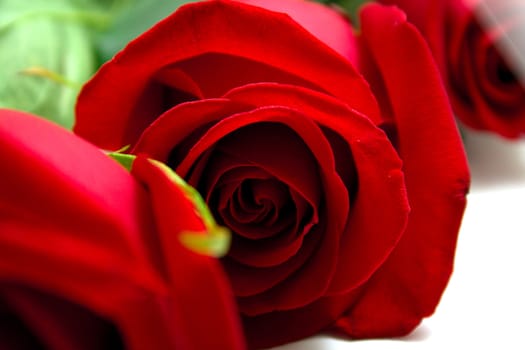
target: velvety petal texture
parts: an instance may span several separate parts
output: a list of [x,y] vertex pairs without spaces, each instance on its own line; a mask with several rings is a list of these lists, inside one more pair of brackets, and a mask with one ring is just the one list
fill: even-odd
[[[445,93],[441,88],[439,78],[423,39],[412,25],[408,24],[402,12],[371,4],[363,10],[361,18],[362,26],[362,39],[383,81],[371,81],[372,87],[383,83],[388,96],[397,130],[399,142],[399,153],[403,161],[403,168],[411,211],[407,227],[396,249],[375,275],[371,278],[355,306],[336,325],[355,337],[396,336],[410,332],[425,316],[432,314],[451,273],[457,235],[465,202],[465,195],[468,189],[468,171],[463,153],[454,151],[461,148]],[[405,65],[411,69],[400,70]],[[386,61],[381,57],[390,57]]]
[[446,84],[456,115],[464,124],[474,129],[490,131],[508,138],[519,138],[525,133],[525,106],[524,69],[520,51],[523,51],[522,34],[525,27],[525,4],[518,0],[446,0],[442,1],[426,0],[419,1],[403,0],[379,0],[383,3],[396,5],[406,12],[409,20],[415,24],[425,37],[439,66],[442,78]]
[[[119,149],[121,144],[130,144],[136,141],[144,128],[161,114],[175,104],[200,98],[219,97],[232,88],[249,83],[264,81],[296,84],[327,92],[338,97],[356,109],[370,116],[378,116],[373,97],[357,72],[339,55],[318,40],[312,40],[312,35],[286,15],[269,11],[261,8],[228,1],[213,1],[186,5],[132,42],[113,59],[103,66],[82,91],[77,104],[77,118],[74,128],[75,132],[91,140],[105,149]],[[100,90],[98,81],[103,81],[104,88]],[[87,100],[96,100],[98,103],[83,103]]]
[[[0,110],[0,161],[3,165],[0,184],[0,320],[0,347],[10,349],[30,348],[69,349],[147,349],[201,349],[212,343],[222,349],[243,349],[243,343],[231,292],[218,263],[211,258],[189,251],[178,239],[181,230],[203,230],[202,219],[196,215],[193,204],[167,176],[148,160],[139,157],[133,169],[136,178],[98,149],[65,130],[40,118],[14,111]],[[164,208],[175,208],[178,215],[167,218],[159,213],[159,200]],[[202,306],[187,310],[189,304]]]
[[354,57],[357,53],[355,42],[355,37],[353,33],[353,29],[349,24],[349,20],[342,11],[336,11],[332,8],[326,6],[313,1],[295,0],[289,0],[285,1],[277,0],[235,0],[244,3],[262,7],[277,12],[283,13],[288,15],[295,21],[325,44],[345,57]]
[[[424,40],[397,9],[371,5],[363,11],[363,26],[359,35],[337,10],[307,1],[248,0],[240,2],[218,0],[187,4],[140,36],[104,66],[82,90],[77,107],[76,133],[104,148],[117,149],[127,145],[129,154],[144,154],[168,165],[203,195],[218,223],[232,230],[232,247],[222,261],[235,295],[250,349],[268,347],[306,337],[322,330],[336,330],[352,337],[405,335],[434,310],[450,276],[459,224],[464,208],[469,179],[464,153],[439,75]],[[161,203],[159,207],[168,215],[172,210]]]

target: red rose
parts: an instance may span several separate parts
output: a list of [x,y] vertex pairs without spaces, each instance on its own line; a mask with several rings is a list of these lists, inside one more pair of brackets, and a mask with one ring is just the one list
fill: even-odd
[[131,349],[243,349],[242,338],[231,292],[218,263],[212,258],[189,251],[179,241],[179,231],[203,231],[203,220],[196,215],[194,205],[160,168],[144,158],[137,158],[133,166],[134,179],[125,169],[88,143],[48,122],[19,112],[0,110],[0,161],[3,165],[0,186],[0,336],[0,349],[116,349],[124,347]]
[[407,13],[408,19],[416,25],[427,39],[447,87],[456,116],[469,127],[480,130],[488,130],[509,138],[517,138],[525,133],[525,91],[522,78],[523,62],[516,61],[515,45],[520,44],[525,22],[523,1],[514,0],[380,0],[384,3],[397,5]]
[[[468,175],[464,154],[442,86],[424,42],[400,11],[373,5],[363,10],[361,36],[351,36],[352,30],[339,14],[324,6],[300,1],[282,2],[290,13],[311,13],[298,19],[315,37],[285,14],[230,1],[213,1],[186,5],[129,44],[97,73],[82,91],[78,99],[76,133],[109,150],[131,144],[131,153],[145,153],[168,164],[202,193],[217,218],[234,232],[232,248],[224,262],[242,313],[246,335],[251,347],[271,346],[310,335],[336,323],[336,328],[354,337],[405,335],[434,310],[450,276],[458,228],[464,209]],[[343,43],[326,45],[321,40],[328,30],[326,15],[335,21],[333,38],[351,38]],[[348,60],[354,60],[367,76],[367,82]]]

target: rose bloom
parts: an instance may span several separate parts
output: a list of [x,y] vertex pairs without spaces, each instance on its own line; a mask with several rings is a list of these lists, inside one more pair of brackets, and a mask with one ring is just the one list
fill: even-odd
[[3,165],[0,186],[0,329],[0,349],[244,349],[243,339],[233,296],[219,263],[214,258],[189,251],[179,240],[179,232],[186,231],[204,235],[202,218],[196,214],[194,205],[160,168],[144,158],[136,158],[131,174],[96,148],[72,134],[45,120],[19,112],[0,109],[0,161]]
[[523,86],[524,69],[523,62],[518,61],[520,53],[515,51],[525,48],[518,46],[523,42],[522,38],[525,21],[525,4],[518,0],[379,0],[384,3],[397,5],[407,13],[408,19],[420,29],[428,42],[437,63],[450,96],[454,111],[459,119],[466,125],[477,130],[487,130],[509,138],[517,138],[525,133],[525,90]]
[[423,39],[400,11],[374,4],[363,9],[359,36],[340,13],[319,4],[295,0],[260,1],[257,6],[229,1],[210,1],[185,5],[132,42],[105,65],[83,89],[78,100],[75,132],[105,149],[117,149],[130,144],[130,153],[142,153],[166,163],[200,191],[218,220],[234,232],[231,251],[223,261],[239,305],[248,342],[251,348],[268,347],[308,336],[323,330],[333,330],[355,338],[405,335],[434,311],[451,274],[457,234],[464,208],[469,179],[464,153],[440,79]]

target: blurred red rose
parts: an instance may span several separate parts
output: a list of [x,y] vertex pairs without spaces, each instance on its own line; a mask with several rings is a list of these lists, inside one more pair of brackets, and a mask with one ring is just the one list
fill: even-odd
[[468,175],[464,154],[442,85],[423,39],[399,11],[378,6],[367,7],[362,14],[362,34],[357,36],[341,14],[321,5],[302,1],[249,1],[270,9],[228,1],[214,1],[191,4],[183,7],[132,42],[103,67],[84,88],[79,97],[75,132],[104,148],[115,149],[131,144],[131,153],[145,153],[168,164],[203,194],[218,221],[234,231],[232,248],[224,262],[240,307],[250,347],[268,347],[310,335],[332,326],[354,337],[405,335],[434,310],[451,274],[456,238],[465,203]]
[[[68,132],[42,119],[15,111],[0,110],[0,161],[3,165],[0,186],[0,324],[0,348],[5,349],[176,349],[240,349],[244,348],[234,301],[225,276],[218,263],[213,258],[192,252],[180,243],[178,231],[203,231],[203,220],[196,215],[194,205],[160,168],[145,158],[137,158],[133,167],[135,177],[96,148]],[[164,214],[169,208],[170,218]]]
[[[522,39],[525,22],[525,3],[517,0],[379,0],[383,3],[396,5],[406,12],[410,22],[414,23],[427,39],[449,93],[454,110],[458,118],[466,125],[474,129],[491,131],[509,138],[516,138],[525,134],[525,90],[523,86],[525,75],[525,63],[522,58],[524,48]],[[515,52],[516,48],[523,51]]]

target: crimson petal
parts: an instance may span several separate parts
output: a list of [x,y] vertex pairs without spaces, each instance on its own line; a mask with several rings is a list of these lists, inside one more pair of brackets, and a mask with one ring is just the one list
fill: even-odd
[[365,286],[362,295],[353,307],[336,323],[339,329],[354,337],[399,336],[411,331],[424,317],[430,315],[434,310],[451,274],[457,234],[465,205],[465,195],[468,188],[469,178],[466,160],[446,95],[430,54],[423,39],[414,27],[406,22],[405,16],[400,10],[370,4],[362,12],[362,32],[363,38],[383,76],[391,101],[399,134],[400,153],[406,178],[407,192],[412,209],[406,231],[391,255]]
[[[358,186],[352,190],[353,182],[347,183],[348,191],[357,191],[349,212],[348,225],[341,236],[336,274],[333,278],[329,293],[334,294],[348,291],[358,286],[368,279],[371,275],[388,256],[404,231],[409,210],[404,185],[404,181],[399,158],[385,134],[379,129],[365,116],[361,115],[336,99],[321,93],[300,87],[268,83],[245,85],[229,92],[224,96],[237,102],[255,106],[264,105],[280,105],[295,109],[308,116],[319,125],[330,130],[326,135],[327,139],[332,141],[331,147],[336,147],[336,154],[342,152],[349,154],[348,150],[337,149],[346,145],[353,157]],[[354,169],[347,169],[344,163],[339,165],[345,178],[352,180]],[[337,200],[326,197],[327,203],[337,203]],[[377,210],[379,197],[382,210]],[[337,158],[347,162],[352,160]],[[341,138],[335,139],[334,134]]]
[[[193,59],[207,59],[212,55],[217,55],[219,66],[223,59],[233,59],[217,73],[225,72],[234,74],[237,63],[249,62],[252,67],[257,63],[284,73],[273,77],[279,81],[293,83],[304,83],[335,96],[367,115],[378,115],[378,109],[370,90],[362,78],[344,58],[315,38],[288,16],[257,7],[230,1],[206,1],[184,6],[133,41],[121,52],[101,68],[91,81],[86,84],[81,92],[77,103],[75,132],[105,149],[116,149],[135,142],[147,124],[159,117],[159,103],[151,103],[151,98],[145,99],[140,97],[158,77],[159,71],[176,63],[187,64],[185,71],[204,93],[213,88],[217,81],[206,76],[202,80],[197,77],[205,68],[214,66],[194,64]],[[240,82],[233,78],[233,83],[242,85],[253,81],[269,81],[264,77],[260,77],[256,69],[245,69]],[[232,89],[233,85],[221,89]]]

